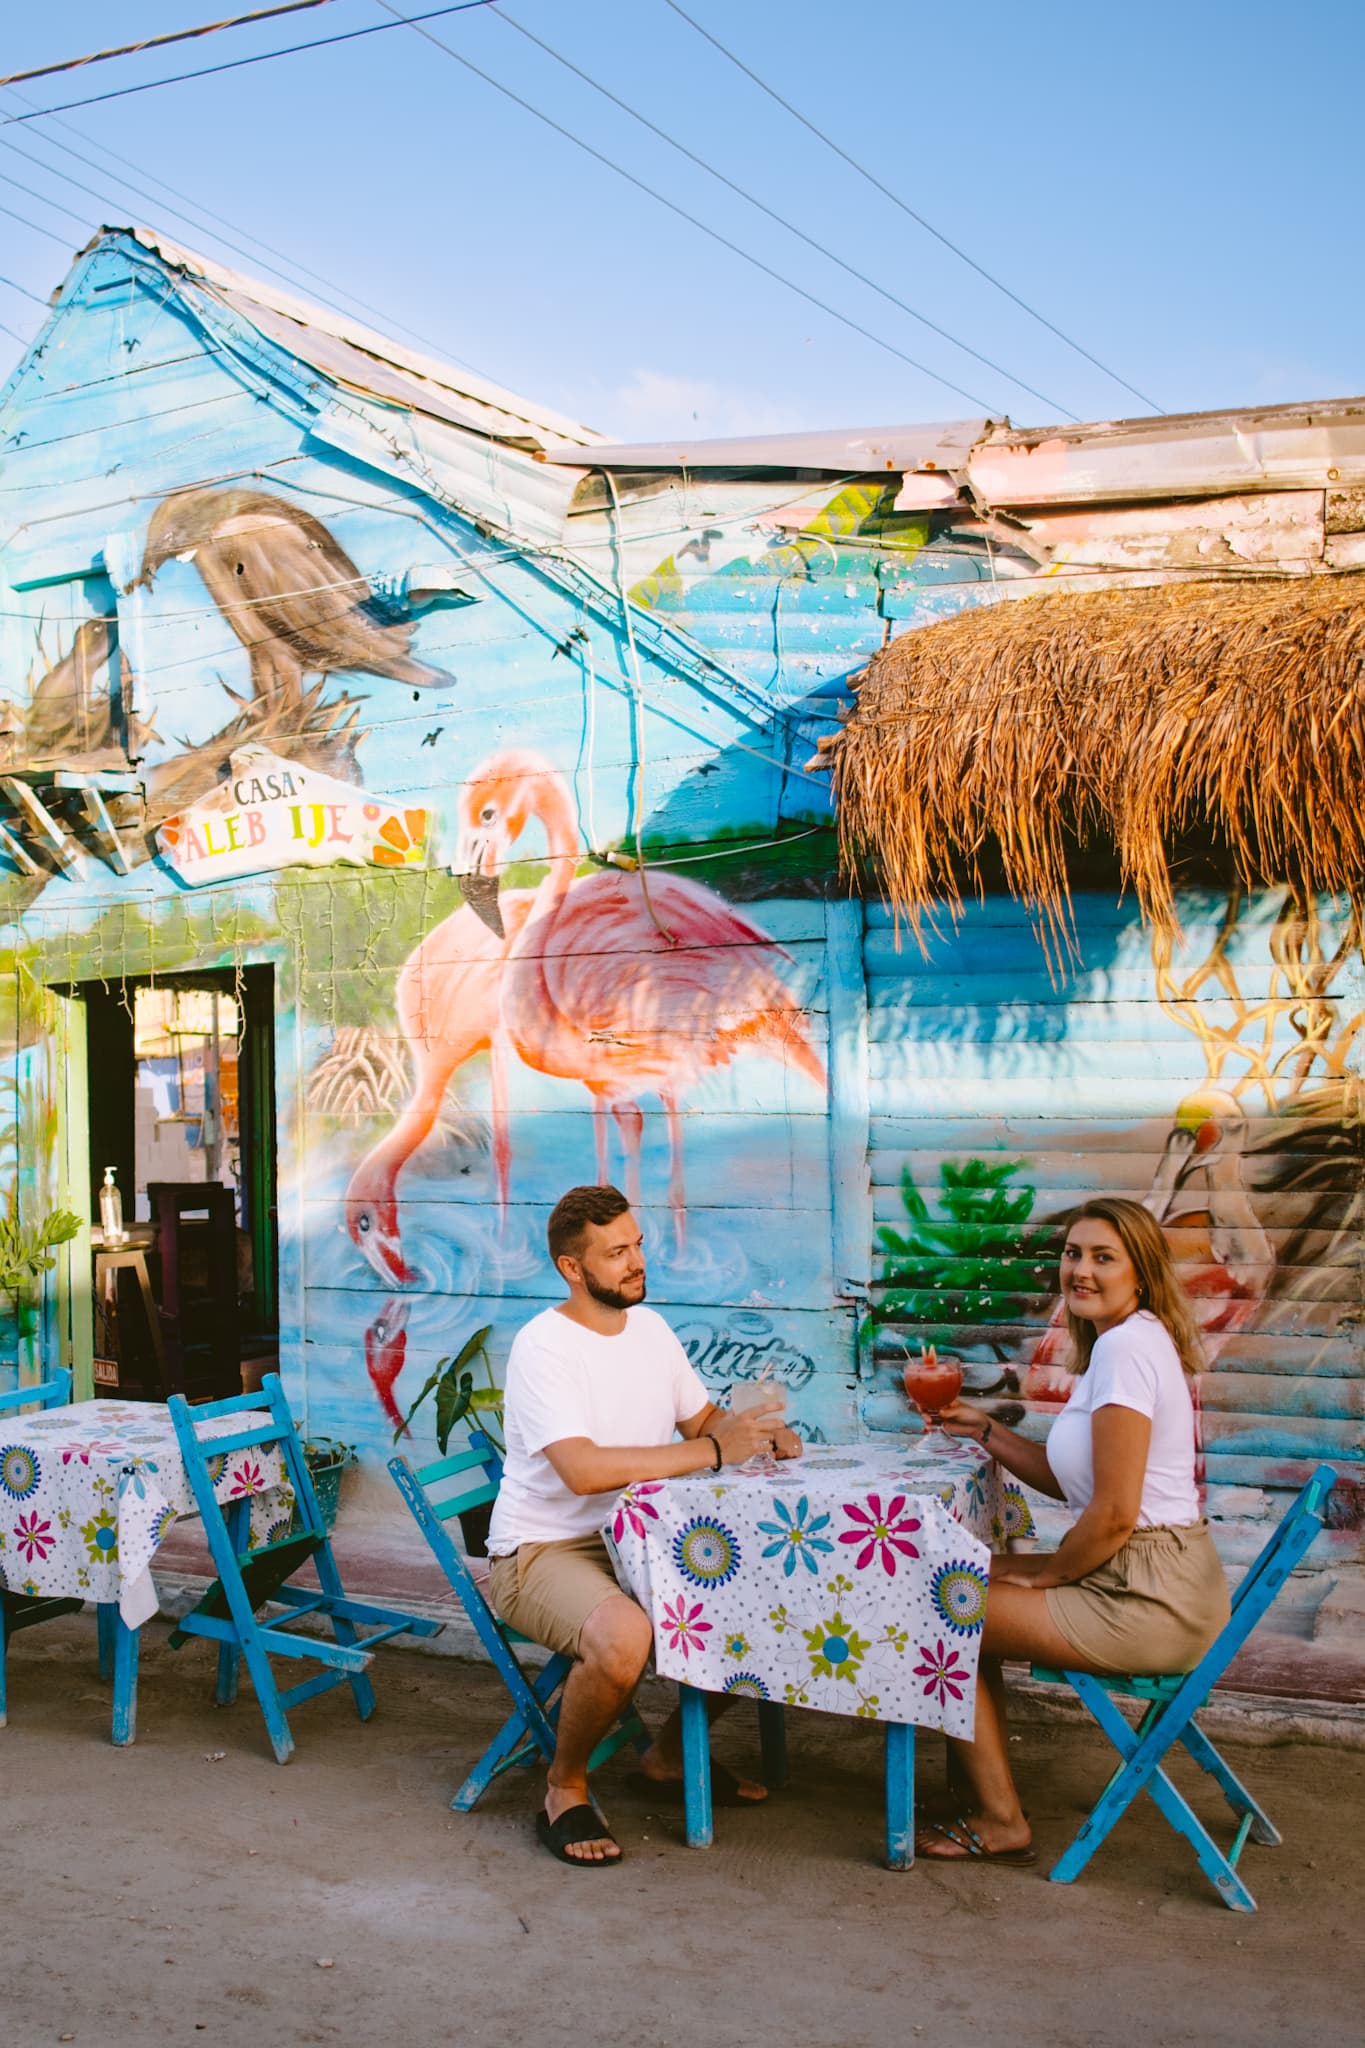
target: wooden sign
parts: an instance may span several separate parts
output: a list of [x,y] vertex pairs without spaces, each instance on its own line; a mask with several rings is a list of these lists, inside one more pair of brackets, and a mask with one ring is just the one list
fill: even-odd
[[317,867],[338,863],[394,869],[427,865],[428,813],[383,799],[364,789],[253,746],[232,754],[230,776],[206,798],[167,820],[157,831],[158,849],[185,885],[202,886],[296,865]]

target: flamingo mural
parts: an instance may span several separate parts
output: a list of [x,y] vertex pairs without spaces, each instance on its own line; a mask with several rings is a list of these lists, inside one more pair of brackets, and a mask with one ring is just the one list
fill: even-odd
[[[468,877],[473,905],[506,941],[501,980],[501,1024],[511,1048],[533,1070],[582,1083],[594,1101],[597,1178],[609,1179],[608,1115],[617,1123],[625,1154],[627,1194],[636,1203],[640,1193],[641,1096],[655,1095],[664,1108],[670,1144],[670,1197],[677,1250],[684,1249],[686,1203],[680,1097],[706,1075],[748,1050],[779,1060],[825,1090],[825,1070],[806,1033],[802,1011],[769,961],[790,956],[760,927],[711,890],[681,877],[609,869],[578,879],[579,833],[566,782],[541,756],[513,750],[491,758],[473,773],[461,797],[462,831],[456,867]],[[532,818],[547,835],[548,870],[517,930],[507,933],[503,893],[491,890]]]
[[[461,792],[457,860],[467,901],[422,939],[399,972],[396,1007],[416,1079],[402,1114],[355,1169],[344,1198],[347,1228],[356,1247],[385,1281],[405,1287],[418,1281],[401,1243],[397,1190],[399,1175],[431,1133],[455,1071],[478,1053],[489,1053],[492,1142],[499,1208],[506,1215],[512,1161],[506,1090],[509,1051],[535,1071],[581,1083],[593,1098],[597,1178],[609,1179],[609,1117],[621,1133],[629,1198],[640,1200],[641,1097],[655,1095],[664,1108],[670,1142],[670,1196],[677,1249],[685,1248],[685,1185],[680,1097],[705,1075],[749,1050],[779,1060],[824,1089],[824,1068],[808,1038],[801,1009],[770,962],[790,958],[764,930],[711,890],[683,878],[608,870],[578,878],[579,831],[565,781],[541,756],[519,750],[496,755],[477,768]],[[548,841],[549,871],[537,890],[503,889],[499,878],[532,819],[540,820]]]

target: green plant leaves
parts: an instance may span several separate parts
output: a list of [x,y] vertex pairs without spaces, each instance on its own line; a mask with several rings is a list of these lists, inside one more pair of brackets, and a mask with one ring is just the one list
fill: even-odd
[[54,1209],[35,1226],[24,1227],[12,1209],[0,1221],[0,1288],[11,1295],[17,1295],[42,1273],[53,1269],[57,1263],[52,1249],[74,1239],[83,1226],[81,1218],[72,1211]]
[[[440,1360],[393,1434],[395,1443],[408,1428],[417,1409],[435,1391],[435,1436],[440,1455],[445,1457],[452,1430],[471,1413],[479,1414],[484,1431],[502,1448],[497,1422],[502,1413],[503,1393],[494,1383],[486,1346],[493,1327],[487,1324],[469,1338],[455,1358]],[[489,1386],[475,1389],[472,1364],[482,1354]]]
[[889,1322],[919,1324],[922,1341],[952,1341],[956,1328],[1016,1320],[1030,1299],[1049,1290],[1052,1232],[1029,1223],[1037,1192],[1031,1185],[1011,1186],[1024,1161],[970,1159],[941,1162],[936,1216],[907,1169],[902,1172],[901,1194],[908,1224],[902,1229],[881,1225],[876,1233],[884,1256],[879,1298],[868,1320],[870,1325]]

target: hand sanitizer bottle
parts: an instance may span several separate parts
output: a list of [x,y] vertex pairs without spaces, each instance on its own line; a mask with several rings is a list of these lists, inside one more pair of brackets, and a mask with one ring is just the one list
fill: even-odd
[[105,1168],[104,1182],[100,1190],[99,1202],[102,1233],[106,1244],[122,1242],[126,1234],[123,1225],[123,1207],[121,1191],[116,1184],[114,1166]]

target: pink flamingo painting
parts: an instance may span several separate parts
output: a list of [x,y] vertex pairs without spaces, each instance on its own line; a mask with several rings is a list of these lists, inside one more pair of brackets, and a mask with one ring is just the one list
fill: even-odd
[[[643,1117],[639,1098],[653,1093],[663,1105],[671,1147],[670,1195],[677,1248],[685,1244],[685,1193],[680,1095],[747,1049],[778,1060],[824,1089],[825,1071],[806,1034],[801,1009],[771,964],[774,955],[789,958],[769,935],[711,890],[677,876],[610,869],[577,878],[581,840],[564,778],[537,754],[513,750],[488,759],[471,777],[462,794],[458,871],[467,876],[466,895],[503,940],[500,1025],[524,1064],[541,1073],[580,1082],[594,1099],[597,1178],[608,1180],[608,1114],[616,1121],[625,1150],[627,1193],[637,1203]],[[539,820],[547,837],[548,873],[512,930],[506,893],[491,893],[531,819]]]
[[[507,1213],[511,1158],[506,1092],[507,1048],[536,1070],[583,1082],[595,1099],[597,1176],[608,1178],[607,1115],[613,1115],[624,1137],[630,1198],[639,1200],[640,1094],[657,1093],[667,1116],[672,1156],[671,1190],[678,1246],[684,1242],[682,1139],[677,1097],[708,1069],[725,1065],[746,1046],[785,1060],[824,1087],[824,1072],[786,987],[765,962],[782,948],[717,895],[689,881],[607,872],[575,880],[579,836],[563,779],[538,755],[510,752],[485,763],[466,784],[459,809],[465,902],[424,937],[400,970],[395,1003],[416,1079],[402,1114],[355,1168],[344,1198],[347,1231],[366,1261],[390,1284],[412,1286],[419,1278],[403,1251],[397,1197],[399,1177],[431,1132],[456,1069],[481,1052],[489,1053],[493,1154],[500,1212]],[[502,889],[497,876],[532,816],[540,818],[550,839],[550,873],[538,891]]]
[[[498,935],[465,903],[427,934],[402,966],[396,989],[397,1012],[416,1076],[411,1097],[395,1124],[365,1156],[353,1173],[344,1200],[346,1226],[355,1245],[383,1280],[410,1286],[419,1278],[403,1255],[395,1190],[400,1172],[433,1130],[447,1088],[456,1069],[482,1050],[490,1052],[493,1153],[501,1211],[506,1211],[511,1154],[506,1117],[504,1049],[499,1031],[499,982],[506,937]],[[532,891],[504,893],[501,904],[514,931],[531,909]]]

